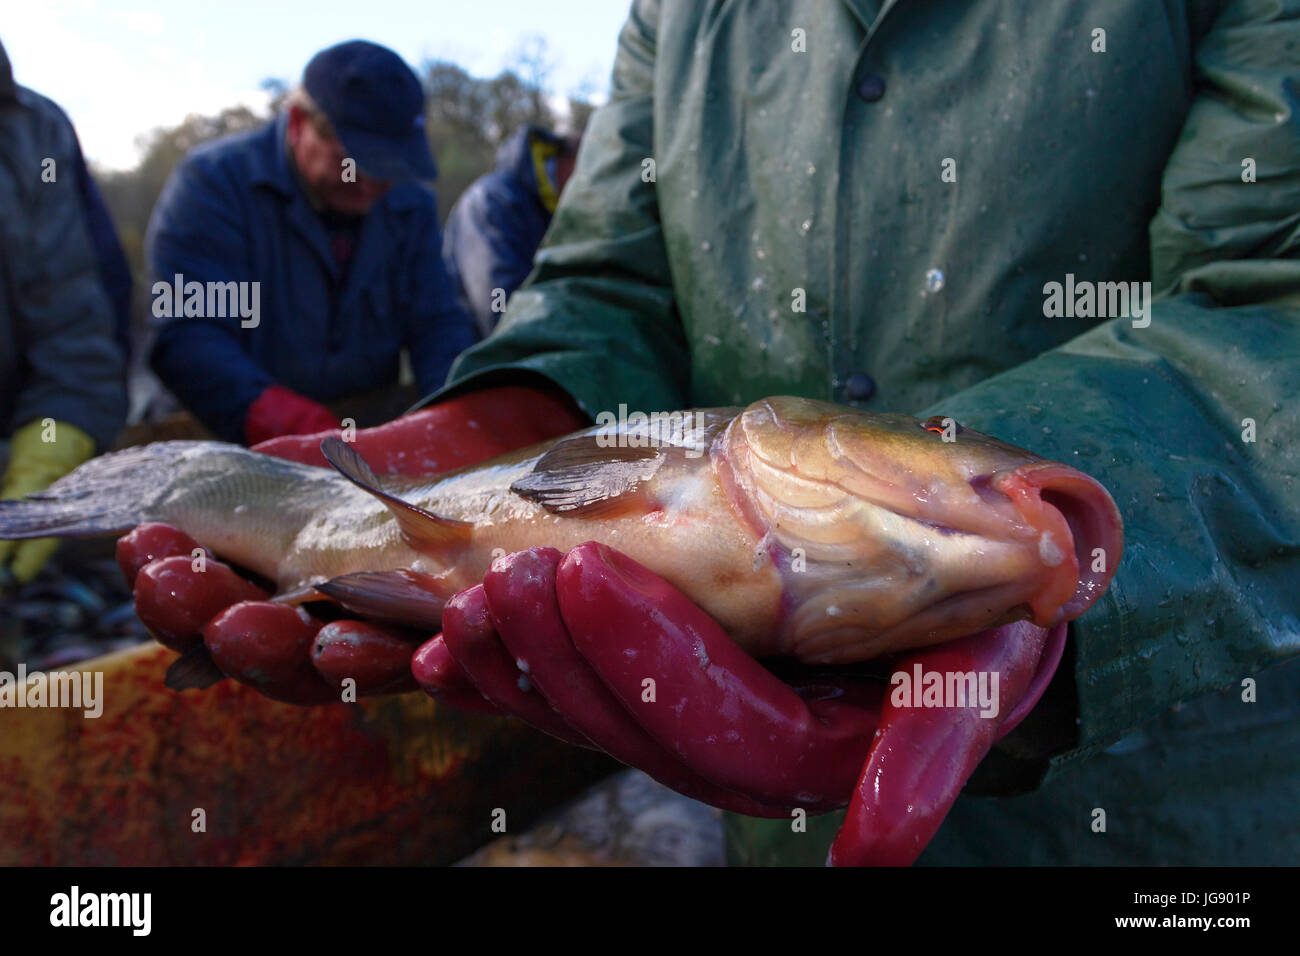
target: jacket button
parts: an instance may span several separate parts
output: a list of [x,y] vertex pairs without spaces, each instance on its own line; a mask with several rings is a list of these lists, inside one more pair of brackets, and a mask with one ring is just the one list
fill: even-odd
[[863,373],[856,373],[848,378],[846,385],[846,392],[848,399],[856,401],[864,401],[872,397],[876,390],[876,384],[870,375]]
[[882,77],[874,74],[867,74],[860,79],[857,88],[857,92],[861,99],[867,102],[875,102],[883,97],[885,90],[885,83]]

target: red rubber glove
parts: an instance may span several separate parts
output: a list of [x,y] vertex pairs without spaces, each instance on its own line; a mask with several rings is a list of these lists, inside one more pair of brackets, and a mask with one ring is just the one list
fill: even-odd
[[244,430],[247,444],[252,445],[281,436],[319,432],[342,427],[338,419],[326,406],[278,385],[273,385],[266,388],[250,405],[245,417]]
[[[575,403],[562,392],[512,386],[491,388],[464,394],[375,427],[358,431],[351,443],[378,474],[435,474],[460,468],[586,427],[588,422]],[[319,449],[323,438],[340,435],[337,423],[323,431],[277,438],[257,444],[253,450],[320,467],[330,467]]]
[[833,679],[784,683],[739,649],[712,619],[666,581],[615,550],[592,542],[564,554],[544,547],[498,558],[481,585],[459,593],[444,609],[443,633],[421,647],[411,664],[417,681],[434,697],[448,704],[512,714],[561,739],[601,749],[694,799],[750,815],[788,818],[793,807],[816,813],[854,804],[835,844],[835,864],[911,863],[932,836],[971,773],[995,741],[1013,728],[1042,696],[1060,658],[1066,627],[1051,632],[1021,622],[904,656],[895,663],[895,671],[991,671],[999,674],[999,712],[986,718],[974,707],[957,710],[893,706],[880,681]]
[[[227,674],[272,698],[302,705],[339,700],[338,688],[344,676],[354,678],[359,696],[415,689],[410,670],[410,655],[430,634],[385,627],[372,622],[338,621],[325,625],[299,609],[267,601],[268,593],[207,552],[183,531],[161,524],[145,524],[118,541],[117,560],[134,591],[137,614],[161,642],[187,656],[183,684],[200,685]],[[352,443],[380,473],[431,474],[456,468],[582,428],[586,419],[565,394],[532,388],[500,387],[469,393],[377,427],[356,432]],[[261,444],[254,450],[328,468],[319,448],[322,439],[338,429],[316,434],[283,437]]]
[[597,747],[683,793],[720,807],[754,815],[788,817],[793,806],[816,812],[844,805],[869,749],[880,704],[880,688],[864,682],[806,682],[802,688],[788,686],[743,652],[709,616],[673,587],[626,556],[601,544],[587,543],[563,555],[553,548],[534,548],[497,559],[481,584],[455,595],[444,610],[443,634],[422,646],[411,665],[417,679],[434,697],[453,704],[465,701],[475,687],[495,708],[522,718],[561,739]]
[[960,708],[897,707],[888,701],[881,712],[880,733],[828,858],[830,865],[907,865],[913,862],[936,832],[960,790],[994,743],[1017,725],[1041,697],[1057,668],[1064,648],[1067,624],[1060,624],[1050,632],[1024,621],[902,656],[894,669],[909,674],[918,663],[924,672],[983,672],[999,674],[999,714],[982,718],[977,705]]

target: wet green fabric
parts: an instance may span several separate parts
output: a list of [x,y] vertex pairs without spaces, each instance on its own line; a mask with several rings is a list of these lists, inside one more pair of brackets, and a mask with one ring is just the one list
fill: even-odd
[[[497,333],[462,356],[451,372],[449,391],[523,374],[542,375],[569,391],[588,412],[745,403],[770,394],[794,393],[883,411],[940,414],[1095,474],[1113,493],[1126,521],[1126,553],[1109,593],[1072,627],[1072,653],[1052,692],[1069,706],[1046,709],[992,753],[968,788],[1012,798],[961,798],[924,862],[1262,862],[1300,853],[1294,806],[1300,790],[1300,670],[1278,666],[1300,654],[1300,515],[1297,511],[1300,333],[1300,0],[1189,3],[1073,2],[652,2],[640,0],[621,35],[610,102],[594,115],[575,171],[527,285],[515,295]],[[1148,315],[1048,315],[1047,283],[1151,282],[1156,301]],[[827,842],[792,833],[788,823],[734,819],[729,823],[735,860],[820,862]],[[1061,813],[1088,830],[1093,807],[1123,819],[1129,837],[1073,844],[1058,830]],[[1242,701],[1245,679],[1257,680],[1261,701]]]

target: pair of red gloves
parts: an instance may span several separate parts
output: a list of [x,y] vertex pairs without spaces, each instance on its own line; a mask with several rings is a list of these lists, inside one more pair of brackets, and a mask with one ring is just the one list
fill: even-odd
[[[1002,713],[982,718],[974,701],[965,709],[895,706],[881,682],[837,676],[784,682],[738,648],[713,620],[669,583],[615,550],[591,542],[564,554],[550,548],[533,548],[497,559],[481,584],[456,594],[442,612],[442,632],[417,647],[401,631],[368,621],[315,622],[299,609],[269,603],[267,594],[215,560],[198,573],[191,559],[192,541],[177,529],[144,525],[119,543],[119,561],[135,583],[136,611],[160,639],[181,652],[204,643],[221,670],[276,698],[302,704],[338,700],[341,680],[351,676],[361,695],[422,688],[443,703],[475,711],[516,715],[557,738],[604,751],[686,795],[721,808],[757,816],[785,818],[850,806],[828,860],[836,864],[908,864],[920,854],[979,761],[1035,705],[1053,675],[1064,644],[1065,624],[1049,631],[1021,622],[901,656],[894,670],[998,672]],[[470,393],[356,434],[353,445],[379,474],[429,474],[457,468],[585,427],[585,418],[563,393],[504,386]],[[328,432],[267,440],[256,451],[326,467],[319,445]],[[643,683],[648,671],[656,675],[653,690]],[[268,647],[279,663],[267,667]]]

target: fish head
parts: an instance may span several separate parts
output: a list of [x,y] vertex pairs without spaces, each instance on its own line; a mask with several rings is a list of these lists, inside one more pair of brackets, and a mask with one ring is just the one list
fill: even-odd
[[801,398],[777,397],[754,402],[735,417],[716,441],[713,464],[733,510],[782,574],[785,606],[782,625],[767,652],[793,655],[809,663],[850,663],[913,647],[936,644],[1024,618],[1046,628],[1079,616],[1107,589],[1122,551],[1122,521],[1110,494],[1094,478],[941,417],[922,422],[904,415],[876,414]]

